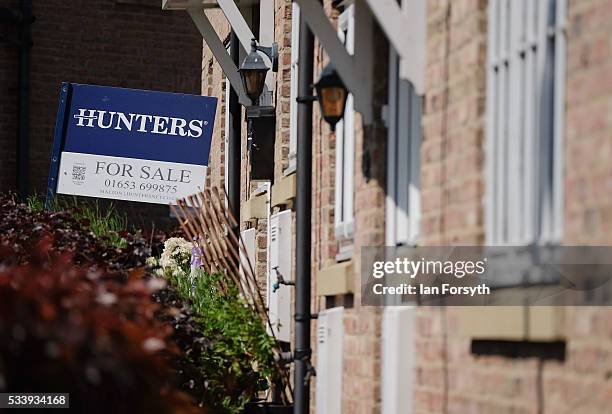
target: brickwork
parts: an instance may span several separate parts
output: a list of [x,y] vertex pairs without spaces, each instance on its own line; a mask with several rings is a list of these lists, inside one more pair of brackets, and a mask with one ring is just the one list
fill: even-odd
[[[42,2],[34,2],[33,12],[37,20],[32,27],[33,41],[31,79],[31,188],[39,193],[46,188],[47,177],[60,82],[64,81],[188,93],[199,93],[200,85],[201,37],[185,12],[163,12],[159,2],[101,0],[94,2],[69,2],[51,0]],[[16,51],[7,51],[8,46],[2,43],[0,50],[3,62],[10,62],[0,68],[2,116],[16,117],[16,109],[8,103],[14,102],[14,91],[17,84],[16,69]],[[2,176],[4,181],[14,176],[15,123],[2,118],[1,138],[3,143]],[[2,181],[2,190],[14,188],[14,183]],[[2,1],[0,6],[5,6],[8,2]]]
[[[471,351],[472,338],[459,331],[460,308],[418,308],[415,332],[416,358],[413,413],[600,413],[609,411],[612,337],[612,311],[592,308],[566,309],[564,322],[567,353],[564,361],[474,355]],[[422,215],[419,245],[478,244],[484,243],[485,151],[485,115],[487,40],[487,0],[441,0],[428,2],[427,29],[427,77],[422,120],[421,177]],[[569,1],[565,130],[565,243],[610,244],[612,225],[611,125],[612,89],[608,74],[612,60],[609,3],[603,0]],[[387,42],[377,26],[374,35],[376,68],[373,106],[374,124],[363,128],[359,114],[356,118],[355,169],[355,223],[353,263],[356,291],[351,301],[344,297],[332,300],[316,297],[316,287],[313,283],[313,313],[332,305],[345,305],[342,406],[345,413],[375,413],[381,410],[381,309],[360,307],[360,246],[385,244],[386,128],[380,117],[387,100]],[[340,242],[334,235],[335,136],[320,116],[318,104],[313,106],[312,269],[313,281],[320,270],[336,262]],[[281,54],[275,94],[277,125],[275,145],[275,180],[281,177],[288,163],[291,6],[289,0],[275,0],[275,36]],[[267,253],[267,221],[259,220],[249,225],[257,227],[257,274],[265,280]],[[211,180],[222,181],[223,154],[216,134],[210,169]],[[242,197],[245,201],[257,185],[247,181],[246,144],[243,140]],[[320,44],[315,40],[315,80],[328,60]],[[220,78],[204,76],[204,88],[214,95],[223,92],[215,86]],[[340,13],[326,0],[323,6],[333,25]],[[311,412],[316,412],[315,382],[311,383]],[[316,342],[313,337],[313,364],[317,357]],[[205,46],[204,67],[211,56]],[[220,69],[213,61],[213,73]],[[363,161],[370,158],[369,170]],[[315,320],[311,332],[316,332]]]
[[276,130],[274,158],[274,176],[277,179],[283,176],[283,172],[287,169],[289,160],[290,124],[290,94],[291,72],[291,33],[292,1],[288,0],[275,0],[275,40],[278,44],[279,50],[279,69],[276,75],[276,90],[275,94],[276,114]]
[[[0,153],[0,190],[16,189],[16,150],[17,128],[17,102],[18,96],[17,92],[18,66],[18,51],[16,47],[7,43],[0,42],[0,86],[0,146],[2,150]],[[0,32],[13,38],[17,38],[17,26],[12,24],[0,24]],[[14,8],[18,6],[18,1],[14,0],[9,1],[5,0],[0,1],[0,7],[9,7]]]
[[612,28],[604,22],[612,16],[608,1],[570,1],[568,11],[568,31],[565,140],[566,144],[566,184],[565,235],[568,241],[583,244],[609,244],[612,232],[612,169],[609,164],[612,154],[612,142],[610,138],[612,129],[612,80],[609,75],[612,64]]
[[[380,386],[380,309],[360,307],[360,256],[361,246],[384,244],[385,227],[384,214],[385,210],[386,150],[386,129],[380,116],[382,107],[387,101],[387,67],[388,45],[381,32],[375,28],[373,60],[380,63],[376,65],[374,77],[382,82],[375,82],[373,106],[374,122],[364,129],[359,113],[355,119],[355,157],[354,180],[355,229],[352,241],[355,250],[351,261],[353,265],[356,290],[353,296],[353,306],[345,306],[342,408],[345,413],[371,413],[380,410],[381,391]],[[312,272],[313,278],[322,269],[334,263],[341,243],[347,243],[336,239],[334,232],[335,175],[335,152],[336,138],[325,121],[321,117],[318,105],[314,105],[313,144],[313,174],[312,227],[313,253]],[[319,42],[315,40],[315,80],[320,70],[329,62]],[[332,8],[332,1],[324,1],[325,9],[332,23],[336,24],[339,12]],[[317,283],[313,283],[313,309],[325,309],[325,298],[315,296]],[[366,152],[370,160],[370,169],[365,177],[363,162]],[[314,362],[316,363],[316,342],[313,337]],[[343,305],[342,298],[338,298],[336,305]],[[312,402],[316,398],[313,390]]]
[[[544,361],[534,358],[515,359],[498,356],[475,356],[470,351],[471,338],[462,336],[457,330],[458,308],[418,309],[416,337],[417,361],[414,413],[599,413],[608,411],[610,394],[606,373],[611,372],[609,310],[592,308],[566,308],[564,328],[567,348],[565,361]],[[452,10],[448,16],[448,1],[430,3],[428,22],[428,79],[423,125],[422,172],[423,242],[427,244],[481,244],[484,238],[483,215],[484,178],[484,100],[486,49],[486,2],[476,1],[452,2]],[[602,23],[610,17],[609,3],[602,1],[569,1],[565,123],[565,242],[569,244],[609,244],[612,240],[610,236],[611,175],[610,160],[610,109],[612,86],[607,75],[612,62],[609,27]]]

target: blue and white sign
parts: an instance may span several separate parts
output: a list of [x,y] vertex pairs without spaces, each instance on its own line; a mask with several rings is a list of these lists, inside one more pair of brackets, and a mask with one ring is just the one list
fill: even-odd
[[177,199],[197,192],[203,189],[208,162],[217,102],[217,98],[202,96],[77,84],[63,83],[61,92],[49,181],[49,196],[57,193],[163,204],[174,204]]

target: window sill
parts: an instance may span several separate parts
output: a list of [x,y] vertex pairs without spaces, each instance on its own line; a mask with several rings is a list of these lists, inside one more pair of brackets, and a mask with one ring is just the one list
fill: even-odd
[[319,271],[316,277],[316,296],[331,296],[348,294],[353,293],[353,268],[352,261],[348,261],[329,266]]
[[544,306],[531,307],[515,306],[491,307],[487,308],[476,306],[457,308],[456,312],[458,325],[458,331],[461,336],[473,339],[495,340],[532,341],[553,341],[565,339],[565,311],[564,307]]

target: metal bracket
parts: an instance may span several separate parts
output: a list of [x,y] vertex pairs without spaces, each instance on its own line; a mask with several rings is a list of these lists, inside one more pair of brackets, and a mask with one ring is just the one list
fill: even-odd
[[[266,56],[270,59],[272,65],[271,72],[278,72],[278,60],[279,56],[278,49],[278,44],[275,42],[273,42],[271,47],[264,47],[257,44],[255,38],[252,38],[252,44],[255,40],[255,49],[262,52]],[[251,47],[253,47],[253,43],[252,45]]]
[[293,352],[287,351],[289,352],[283,352],[274,355],[274,360],[280,363],[281,366],[287,365],[294,362],[295,358],[294,357]]
[[307,316],[300,314],[296,313],[295,315],[294,313],[294,321],[297,322],[307,322],[314,319],[318,319],[318,314],[311,314]]
[[296,97],[296,102],[301,103],[312,103],[318,101],[318,97],[316,96],[310,95],[308,96],[300,96]]

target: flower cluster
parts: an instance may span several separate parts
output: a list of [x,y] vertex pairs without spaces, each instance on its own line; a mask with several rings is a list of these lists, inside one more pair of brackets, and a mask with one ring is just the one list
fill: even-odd
[[160,276],[164,276],[183,277],[190,276],[194,268],[202,265],[199,259],[198,248],[184,238],[176,237],[165,240],[163,252],[159,258],[151,257],[147,259],[147,264],[154,268],[155,275]]

